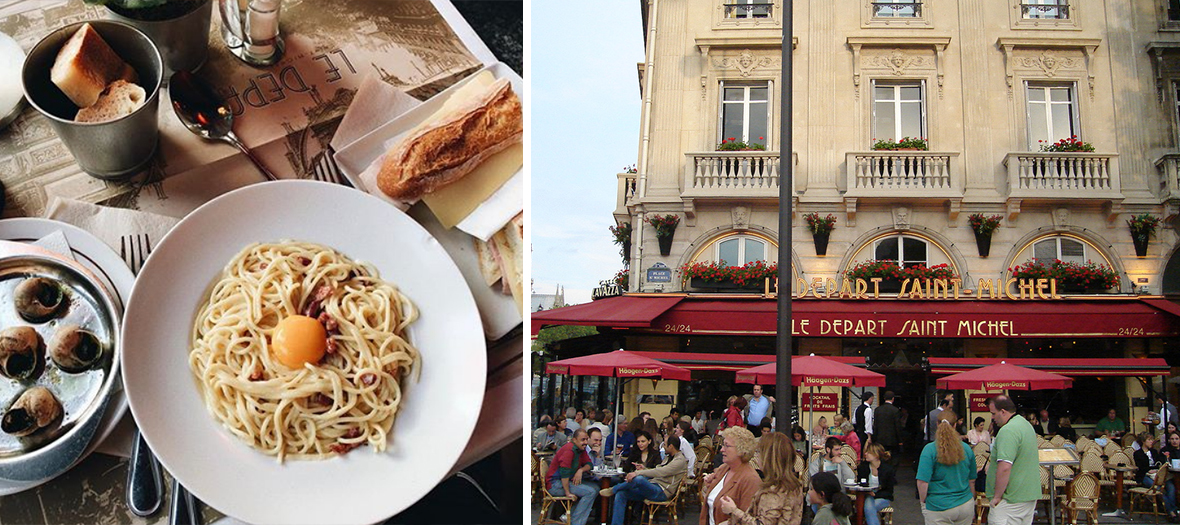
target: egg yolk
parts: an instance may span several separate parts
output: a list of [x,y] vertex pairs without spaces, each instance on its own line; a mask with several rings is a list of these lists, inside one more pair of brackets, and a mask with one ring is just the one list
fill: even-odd
[[327,343],[327,332],[321,323],[313,318],[301,315],[295,315],[286,318],[279,322],[272,335],[272,349],[277,360],[290,368],[301,368],[306,363],[317,364],[324,355]]

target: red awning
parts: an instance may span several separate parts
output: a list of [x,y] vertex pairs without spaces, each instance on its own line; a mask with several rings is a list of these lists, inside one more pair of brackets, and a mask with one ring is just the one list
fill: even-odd
[[596,354],[550,362],[546,366],[546,373],[591,376],[622,377],[647,377],[663,379],[690,380],[691,372],[686,369],[623,350],[617,350],[612,352]]
[[[791,369],[791,381],[793,386],[842,386],[846,387],[885,386],[885,375],[862,369],[821,356],[810,355],[808,356],[792,356]],[[736,376],[736,382],[762,384],[776,384],[776,363],[771,362],[738,372]]]
[[574,325],[631,328],[650,328],[653,320],[681,301],[686,296],[661,294],[657,296],[618,296],[552,310],[531,313],[532,333],[534,337],[545,325]]
[[[1180,337],[1180,316],[1165,311],[1158,305],[1132,297],[1108,299],[1051,301],[974,300],[945,301],[880,299],[876,300],[797,300],[792,303],[793,335],[800,337],[885,338],[1121,338]],[[776,301],[763,299],[712,299],[689,297],[680,301],[639,331],[675,334],[772,336],[776,334],[777,318]]]
[[1006,390],[1028,390],[1065,389],[1070,387],[1073,380],[1066,376],[1019,366],[1001,360],[1000,363],[951,375],[937,380],[936,386],[941,389]]
[[[692,370],[740,371],[762,364],[775,362],[777,356],[764,354],[729,354],[674,352],[651,352],[635,351],[634,354],[658,360]],[[834,361],[859,367],[865,367],[865,358],[858,356],[823,356]]]
[[930,357],[931,373],[938,375],[953,374],[969,370],[978,369],[1005,361],[1011,364],[1033,369],[1059,374],[1069,377],[1092,376],[1145,377],[1154,376],[1170,376],[1170,367],[1163,358],[1092,358],[1064,359],[1029,358],[942,358]]

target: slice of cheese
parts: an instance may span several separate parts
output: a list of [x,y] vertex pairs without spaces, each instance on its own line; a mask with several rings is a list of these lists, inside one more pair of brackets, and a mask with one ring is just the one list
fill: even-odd
[[445,228],[449,229],[460,223],[516,173],[520,170],[523,163],[523,144],[515,144],[490,157],[459,182],[445,186],[423,196],[423,200]]
[[523,304],[523,245],[522,228],[523,222],[516,222],[515,220],[491,237],[491,241],[496,247],[500,255],[503,279],[509,286],[518,308],[521,309]]
[[[445,228],[450,229],[460,222],[485,201],[520,169],[523,163],[523,145],[516,144],[488,159],[457,183],[447,185],[422,198]],[[410,134],[437,121],[443,116],[466,101],[477,97],[497,80],[490,71],[483,71],[473,77],[455,91],[438,110],[413,129]]]

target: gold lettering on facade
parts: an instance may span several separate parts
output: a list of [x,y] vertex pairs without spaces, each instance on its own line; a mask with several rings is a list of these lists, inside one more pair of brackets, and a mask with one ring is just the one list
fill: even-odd
[[857,279],[855,287],[855,299],[867,299],[868,283],[862,279]]
[[[839,296],[840,299],[849,299],[853,298],[853,288],[854,284],[852,279],[843,279],[841,284]],[[858,279],[854,285],[858,285],[863,281]]]
[[983,298],[984,292],[986,289],[991,299],[997,299],[999,295],[998,291],[994,285],[992,280],[986,279],[979,279],[978,284],[978,298]]
[[873,286],[873,298],[878,299],[880,295],[879,286],[883,279],[879,277],[874,277],[870,279]]
[[1036,294],[1037,298],[1042,299],[1051,299],[1045,292],[1049,285],[1048,279],[1042,279],[1035,280],[1036,286]]
[[1011,293],[1011,289],[1013,284],[1017,282],[1018,280],[1014,278],[1010,278],[1003,282],[1002,291],[1006,298],[1013,300],[1018,300],[1019,298]]
[[829,278],[826,280],[825,291],[825,298],[830,298],[835,295],[839,295],[837,281],[833,278]]
[[1018,280],[1019,299],[1029,298],[1030,299],[1034,298],[1033,294],[1035,286],[1035,281],[1029,280]]

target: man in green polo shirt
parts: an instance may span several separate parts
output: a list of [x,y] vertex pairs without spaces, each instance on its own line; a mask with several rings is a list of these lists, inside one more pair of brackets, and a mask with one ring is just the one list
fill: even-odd
[[1127,427],[1123,420],[1117,417],[1116,410],[1113,408],[1109,409],[1107,417],[1100,420],[1096,425],[1095,432],[1109,437],[1113,439],[1121,438],[1122,434],[1126,432]]
[[1036,502],[1042,495],[1036,435],[1031,425],[1025,418],[1016,416],[1017,409],[1013,401],[1005,395],[998,395],[987,401],[993,420],[1000,427],[992,446],[986,494],[990,500],[989,525],[1028,525],[1032,523]]

